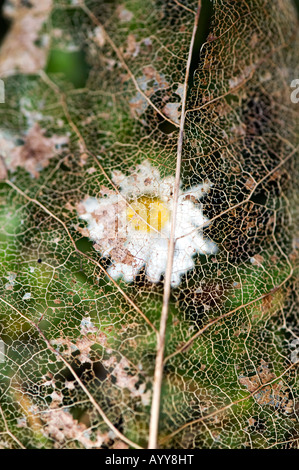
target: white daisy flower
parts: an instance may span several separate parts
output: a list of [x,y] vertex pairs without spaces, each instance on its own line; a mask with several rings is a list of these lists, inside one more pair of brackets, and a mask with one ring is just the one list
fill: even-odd
[[[143,161],[128,177],[119,171],[113,171],[112,176],[112,182],[119,188],[118,192],[105,188],[100,191],[102,198],[87,197],[78,204],[77,208],[80,218],[88,222],[87,228],[81,230],[82,234],[95,242],[95,247],[105,257],[110,257],[112,263],[108,270],[109,274],[115,279],[122,277],[126,282],[133,282],[140,270],[144,267],[147,279],[154,283],[158,283],[166,269],[171,223],[171,214],[173,206],[173,197],[174,177],[170,176],[161,179],[159,170],[147,161]],[[196,253],[207,254],[217,253],[217,247],[215,243],[203,237],[202,225],[207,223],[208,219],[204,217],[199,199],[206,193],[211,185],[206,182],[184,191],[180,189],[178,201],[175,234],[175,248],[171,280],[172,287],[177,287],[180,283],[182,275],[195,267],[193,257]]]

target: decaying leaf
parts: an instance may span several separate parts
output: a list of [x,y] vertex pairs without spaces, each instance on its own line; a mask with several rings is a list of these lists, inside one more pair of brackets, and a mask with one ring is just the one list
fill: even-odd
[[2,77],[14,74],[19,72],[24,73],[35,73],[41,70],[45,67],[49,45],[49,36],[46,34],[40,34],[42,26],[48,18],[52,8],[52,0],[32,0],[28,1],[18,0],[11,0],[5,4],[4,14],[13,23],[10,31],[5,39],[0,52],[0,76]]
[[27,133],[21,141],[17,142],[16,138],[9,136],[0,138],[0,152],[7,169],[13,171],[17,168],[22,167],[26,169],[33,177],[38,177],[40,171],[49,165],[50,159],[64,150],[67,146],[69,139],[66,137],[54,135],[50,137],[45,136],[45,130],[42,129],[38,123],[29,129]]
[[293,0],[152,0],[6,1],[3,12],[10,22],[0,45],[0,75],[6,90],[0,106],[0,448],[186,449],[291,448],[298,446],[298,273],[297,198],[298,103],[293,102],[291,82],[298,78],[298,22]]
[[83,423],[78,423],[72,416],[69,411],[61,409],[56,409],[54,410],[50,410],[42,414],[42,419],[45,424],[43,433],[47,437],[54,443],[54,448],[59,448],[71,442],[77,442],[87,449],[96,448],[100,448],[110,440],[110,436],[108,434],[104,435],[97,433],[95,440],[90,438],[91,431],[87,429]]

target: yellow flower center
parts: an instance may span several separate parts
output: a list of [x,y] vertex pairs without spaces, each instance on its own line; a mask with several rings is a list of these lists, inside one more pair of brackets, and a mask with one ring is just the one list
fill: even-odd
[[156,231],[160,231],[164,226],[169,219],[170,215],[170,212],[166,205],[158,198],[143,196],[131,203],[127,208],[126,216],[132,227],[137,231],[145,231],[149,232]]

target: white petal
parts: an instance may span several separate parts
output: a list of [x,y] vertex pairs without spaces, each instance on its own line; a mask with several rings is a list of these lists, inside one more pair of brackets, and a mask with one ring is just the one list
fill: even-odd
[[213,254],[217,253],[218,249],[217,245],[215,243],[208,239],[203,237],[200,233],[194,233],[192,239],[193,246],[194,246],[199,253],[204,254]]
[[122,266],[123,266],[122,263],[115,263],[110,266],[107,271],[110,276],[114,279],[117,279],[122,276],[122,271],[123,273]]
[[159,193],[159,197],[160,196],[162,200],[169,200],[173,193],[175,178],[171,176],[167,176],[169,177],[164,178],[161,182],[158,189]]
[[146,262],[150,253],[151,246],[152,242],[151,238],[144,234],[144,235],[139,237],[139,236],[136,237],[130,236],[129,240],[125,243],[125,247],[129,250],[132,255],[138,259],[142,259],[144,263],[145,262]]
[[171,285],[172,287],[176,287],[180,284],[181,280],[181,276],[185,274],[190,270],[194,268],[194,263],[191,257],[190,256],[182,257],[178,257],[178,256],[174,258],[174,262],[173,267],[171,278]]
[[161,275],[165,272],[166,268],[168,251],[168,240],[164,239],[155,240],[155,243],[153,247],[146,266],[146,273],[149,280],[156,283],[160,281]]
[[176,249],[175,252],[174,256],[172,273],[171,282],[172,286],[178,285],[180,281],[180,277],[188,271],[194,268],[194,262],[192,258],[188,252],[181,249],[179,250]]
[[123,277],[124,281],[130,283],[128,282],[133,282],[138,273],[144,264],[145,263],[141,260],[134,259],[135,262],[134,265],[121,263],[116,263],[111,266],[108,268],[108,272],[113,279],[117,279],[121,277]]
[[211,182],[208,181],[203,183],[192,187],[184,192],[184,196],[193,196],[197,199],[201,199],[209,190],[213,185]]
[[176,287],[178,287],[181,281],[181,278],[180,273],[176,272],[172,272],[171,279],[171,286],[175,288]]
[[[198,249],[196,245],[195,245],[193,241],[194,236],[193,234],[191,235],[183,236],[183,237],[176,240],[176,250],[181,251],[189,255],[189,256],[193,256],[196,252]],[[194,232],[194,227],[192,229]]]
[[94,197],[90,197],[83,201],[82,203],[88,213],[92,213],[93,212],[99,207],[99,203],[97,199]]
[[192,224],[190,225],[200,226],[209,221],[204,215],[201,208],[196,206],[189,200],[186,201],[180,201],[178,208],[178,222],[182,227]]
[[117,171],[112,173],[112,180],[121,188],[121,193],[125,196],[133,196],[137,197],[141,195],[148,194],[158,195],[159,187],[161,183],[160,173],[158,169],[154,166],[147,160],[137,166],[136,169],[132,174],[128,176],[124,176],[121,172]]
[[100,242],[101,244],[104,240],[105,242],[104,233],[104,225],[99,223],[96,223],[92,218],[89,220],[89,224],[87,228],[88,228],[90,236],[91,239],[99,243]]

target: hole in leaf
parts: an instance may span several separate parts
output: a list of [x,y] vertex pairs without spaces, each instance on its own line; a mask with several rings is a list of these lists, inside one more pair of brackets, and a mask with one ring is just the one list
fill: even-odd
[[48,62],[46,69],[46,73],[53,74],[62,74],[64,78],[73,84],[75,88],[82,88],[85,86],[89,73],[90,69],[85,59],[85,55],[83,51],[67,52],[60,50],[52,50],[49,55]]

